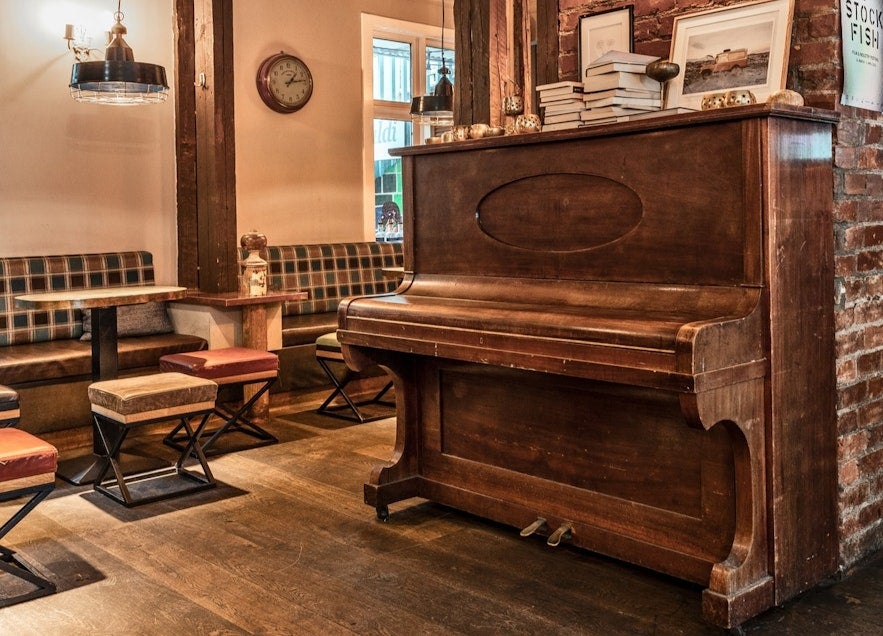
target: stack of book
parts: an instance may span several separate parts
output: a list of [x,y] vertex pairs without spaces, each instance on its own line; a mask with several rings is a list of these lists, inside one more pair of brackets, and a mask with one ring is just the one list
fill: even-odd
[[583,98],[583,83],[575,81],[563,81],[537,86],[537,90],[539,97],[539,106],[544,109],[543,130],[558,130],[577,127],[581,124],[580,115],[585,109]]
[[580,114],[581,125],[593,125],[627,120],[629,116],[662,110],[662,87],[660,82],[652,79],[645,74],[647,64],[658,59],[657,57],[618,51],[610,51],[593,62],[586,68],[583,86],[584,109]]

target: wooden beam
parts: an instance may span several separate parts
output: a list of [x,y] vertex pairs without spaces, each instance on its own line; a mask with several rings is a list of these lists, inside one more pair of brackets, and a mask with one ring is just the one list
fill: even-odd
[[490,8],[487,0],[454,0],[455,35],[457,62],[457,80],[455,84],[455,124],[467,124],[490,121],[490,50],[489,46],[490,24]]
[[558,69],[559,46],[558,31],[558,0],[537,0],[536,71],[536,85],[556,82],[559,78]]
[[195,74],[194,4],[193,0],[175,0],[175,42],[176,84],[175,89],[176,127],[177,201],[177,281],[179,285],[194,289],[199,287],[199,272],[197,230],[197,194],[196,122],[194,80]]
[[179,283],[206,292],[236,291],[239,271],[236,213],[233,79],[233,0],[176,0],[176,50],[178,67],[176,104],[177,116],[178,219]]

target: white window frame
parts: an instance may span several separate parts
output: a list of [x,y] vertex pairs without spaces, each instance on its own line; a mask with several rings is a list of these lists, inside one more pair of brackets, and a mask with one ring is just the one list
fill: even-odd
[[[374,100],[373,55],[373,39],[378,38],[410,43],[412,53],[412,97],[428,93],[426,85],[426,45],[441,48],[441,29],[437,26],[427,25],[369,14],[361,13],[362,54],[361,59],[362,74],[363,186],[364,228],[365,236],[374,237],[375,206],[374,177],[374,119],[386,119],[410,121],[410,103]],[[429,127],[414,125],[413,134],[414,143],[421,143],[429,134]],[[445,50],[454,50],[448,43],[453,42],[454,29],[444,29]]]

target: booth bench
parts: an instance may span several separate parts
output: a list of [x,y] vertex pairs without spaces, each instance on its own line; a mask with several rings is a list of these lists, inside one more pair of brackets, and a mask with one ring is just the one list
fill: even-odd
[[307,291],[308,300],[284,303],[282,323],[282,349],[277,351],[280,360],[279,379],[271,391],[278,392],[317,389],[331,384],[316,360],[316,341],[318,337],[336,330],[338,325],[337,310],[341,300],[347,297],[394,292],[399,280],[390,276],[389,270],[403,266],[402,243],[349,242],[316,244],[267,246],[264,257],[268,263],[270,289]]
[[[91,341],[80,340],[90,325],[80,310],[26,310],[16,308],[14,298],[24,294],[134,285],[151,285],[155,283],[152,253],[144,251],[123,251],[111,253],[0,258],[0,383],[14,388],[21,397],[21,428],[35,434],[51,433],[67,429],[90,426],[91,419],[87,389],[91,379]],[[158,359],[164,355],[204,349],[207,343],[202,338],[174,333],[162,303],[133,306],[119,313],[119,371],[121,375],[140,375],[158,371]]]

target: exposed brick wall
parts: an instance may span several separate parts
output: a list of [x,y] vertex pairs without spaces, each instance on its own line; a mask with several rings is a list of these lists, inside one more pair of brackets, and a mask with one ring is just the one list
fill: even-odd
[[[836,318],[839,491],[841,567],[846,568],[883,545],[883,116],[879,113],[839,106],[842,77],[839,0],[796,0],[786,86],[801,93],[808,105],[837,110],[842,114],[836,137],[834,199],[836,289],[834,301]],[[635,48],[637,52],[668,57],[675,16],[738,3],[718,0],[651,0],[615,1],[559,0],[559,79],[578,79],[578,25],[580,16],[634,3]]]

